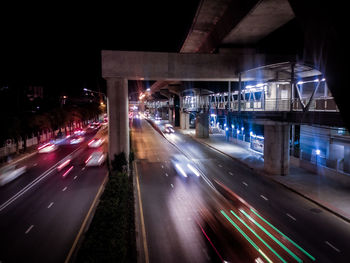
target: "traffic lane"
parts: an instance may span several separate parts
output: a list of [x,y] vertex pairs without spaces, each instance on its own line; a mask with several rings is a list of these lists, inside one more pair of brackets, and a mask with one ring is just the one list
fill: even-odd
[[[236,225],[240,225],[241,229],[245,230],[247,235],[256,243],[259,248],[257,251],[260,253],[260,249],[265,250],[261,254],[263,257],[270,254],[270,259],[284,262],[311,262],[316,260],[299,247],[299,246],[264,219],[255,209],[245,202],[225,185],[215,182],[215,186],[226,200],[222,203],[228,203],[224,209],[226,214],[224,214],[224,210],[220,211],[226,218],[229,221],[236,227]],[[231,221],[235,221],[235,226]]]
[[[3,234],[0,238],[0,254],[5,262],[21,262],[25,260],[32,262],[63,262],[69,251],[84,219],[103,180],[106,175],[107,171],[105,166],[92,169],[84,169],[76,165],[75,167],[67,177],[63,178],[59,172],[55,173],[49,178],[39,187],[27,195],[0,215],[2,224],[0,230]],[[77,160],[78,164],[84,160]]]
[[[181,218],[177,220],[177,215],[184,216],[188,215],[187,220],[193,220],[197,221],[196,216],[197,211],[208,207],[213,198],[213,192],[201,191],[204,186],[208,188],[207,184],[202,182],[202,177],[191,175],[177,174],[173,166],[177,164],[169,161],[180,152],[171,151],[172,145],[168,144],[161,146],[163,140],[151,139],[144,133],[141,141],[145,143],[140,148],[150,153],[149,155],[141,154],[145,159],[140,161],[151,160],[156,160],[152,163],[145,163],[144,171],[148,169],[150,174],[147,183],[154,179],[155,188],[151,188],[144,190],[148,193],[153,193],[164,201],[170,198],[168,193],[159,188],[160,182],[156,175],[157,168],[161,167],[166,175],[162,178],[168,178],[166,181],[173,190],[173,194],[177,189],[180,193],[175,197],[178,199],[167,203],[163,209],[161,202],[156,208],[162,207],[161,209],[167,222],[172,222],[172,232],[176,231],[176,238],[167,241],[170,247],[164,246],[162,240],[165,238],[159,237],[157,230],[162,222],[152,220],[152,215],[154,219],[160,217],[155,210],[146,206],[145,213],[145,219],[146,229],[151,229],[151,234],[147,234],[147,239],[156,247],[155,251],[150,250],[150,257],[151,261],[156,260],[160,258],[169,261],[174,258],[174,254],[180,253],[182,248],[177,246],[179,237],[183,243],[190,244],[194,243],[194,240],[203,242],[203,234],[207,238],[206,230],[199,225],[200,231],[190,235],[191,239],[186,240],[186,234],[191,232],[191,227],[186,227],[186,222],[181,222]],[[212,248],[216,251],[219,258],[236,262],[245,262],[250,258],[252,262],[259,255],[246,248],[251,248],[248,243],[246,246],[239,245],[245,241],[240,236],[235,233],[235,243],[236,245],[225,249],[226,254],[221,255],[223,247],[226,244],[224,240],[220,245],[215,247],[217,240],[222,238],[230,228],[226,227],[225,232],[221,231],[217,231],[217,226],[215,226],[214,237],[215,241],[206,246],[201,245],[203,253],[199,255],[193,255],[185,249],[181,252],[188,257],[179,259],[187,261],[191,258],[198,258],[205,257],[209,260],[218,259],[211,254]],[[155,150],[158,146],[163,148],[167,146],[171,149],[165,148],[170,155],[167,155],[162,152],[159,157],[156,153],[160,150]],[[143,197],[147,204],[155,204],[155,200],[148,200],[149,196]],[[222,204],[218,203],[212,213],[218,213]],[[157,147],[149,147],[153,141],[157,141]],[[182,209],[176,208],[174,209],[176,201],[181,202],[178,206]],[[148,217],[155,226],[151,227],[147,221]],[[190,251],[202,251],[194,248]],[[196,228],[196,223],[191,226]],[[224,257],[229,254],[230,258]],[[176,159],[181,161],[181,157]],[[151,215],[146,214],[151,211]],[[267,255],[270,252],[265,251]],[[232,236],[230,239],[225,241],[232,240]],[[234,247],[236,251],[232,251]],[[157,136],[157,134],[152,135]]]
[[197,212],[200,202],[204,202],[203,196],[197,184],[190,184],[181,178],[171,166],[157,162],[151,163],[144,161],[137,161],[137,167],[140,178],[140,185],[146,233],[147,240],[149,251],[149,262],[212,262],[211,252],[208,248],[204,240],[203,235],[197,225]]
[[186,188],[186,184],[177,175],[170,162],[171,156],[179,153],[147,123],[143,121],[134,120],[132,134],[132,144],[135,150],[137,162],[136,164],[140,183],[140,187],[144,216],[144,220],[149,253],[149,262],[206,262],[210,260],[203,237],[196,224],[194,217],[195,208],[193,208],[195,199]]
[[[222,249],[214,246],[216,246],[208,236],[200,222],[199,212],[203,207],[207,207],[208,203],[212,202],[212,192],[208,191],[209,187],[202,177],[198,177],[194,174],[190,174],[185,178],[175,170],[172,160],[174,156],[182,155],[177,150],[156,132],[152,129],[148,123],[135,121],[133,127],[132,134],[133,144],[136,153],[138,173],[140,177],[140,185],[144,216],[147,240],[149,251],[149,258],[151,262],[177,262],[181,261],[188,262],[219,262],[222,257],[217,252]],[[243,249],[239,249],[232,253],[236,262],[245,262],[249,256],[248,251]],[[215,231],[215,235],[220,237],[226,233]],[[243,240],[239,238],[235,241],[239,244]]]
[[55,166],[59,162],[65,158],[79,149],[85,148],[88,142],[95,134],[95,132],[86,133],[85,141],[79,144],[73,145],[60,145],[56,151],[49,153],[38,153],[31,157],[19,162],[18,165],[27,167],[27,171],[23,174],[13,181],[1,187],[0,188],[0,205],[5,202],[34,180]]
[[[222,181],[251,204],[257,209],[264,212],[265,216],[285,232],[299,242],[310,251],[313,251],[325,262],[334,260],[336,257],[341,263],[345,256],[348,256],[349,236],[349,228],[347,223],[296,194],[290,191],[286,191],[284,188],[270,180],[255,174],[248,168],[234,161],[230,158],[201,144],[186,136],[177,134],[180,138],[178,142],[179,147],[185,151],[190,152],[190,156],[197,160],[203,171],[211,177]],[[337,244],[336,248],[344,253],[340,253],[329,245]],[[207,157],[203,160],[200,158],[203,154]],[[337,247],[339,243],[343,244],[342,248]],[[204,152],[199,156],[195,154],[199,152]],[[325,225],[330,226],[325,229]]]
[[[217,214],[223,206],[223,200],[218,201],[214,192],[204,180],[204,179],[193,174],[187,174],[188,177],[184,177],[176,172],[172,163],[168,161],[149,163],[141,159],[138,170],[140,175],[141,189],[145,219],[147,241],[150,245],[150,262],[176,262],[180,261],[191,262],[203,262],[207,261],[214,262],[224,260],[231,262],[247,262],[248,258],[252,263],[258,254],[252,250],[249,244],[244,243],[244,238],[233,231],[232,226],[227,226],[218,230],[222,223],[216,225],[214,233],[209,234],[205,224],[203,224],[203,217],[199,216],[200,211],[213,207],[209,213]],[[231,246],[227,247],[230,241],[236,242]],[[221,243],[217,242],[218,239],[223,240]],[[163,230],[163,225],[168,226]],[[229,239],[227,232],[230,232]],[[160,166],[161,172],[158,171]],[[161,233],[158,232],[162,229]]]

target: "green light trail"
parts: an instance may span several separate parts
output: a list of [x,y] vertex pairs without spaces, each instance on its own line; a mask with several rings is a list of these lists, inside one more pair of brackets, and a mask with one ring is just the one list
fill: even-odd
[[265,219],[261,216],[255,211],[252,209],[250,209],[252,212],[267,224],[276,231],[283,236],[290,242],[300,250],[311,259],[314,261],[316,260],[313,256],[306,251],[292,240],[280,231]]
[[220,210],[220,211],[231,224],[241,233],[254,248],[268,261],[272,263],[272,262],[262,251],[249,237],[245,234],[245,232],[240,229],[226,213],[222,210]]
[[231,210],[230,211],[243,225],[244,223],[244,226],[248,228],[259,240],[275,254],[282,262],[287,263],[287,261],[282,258],[277,252],[262,239],[256,232],[252,229],[237,215]]
[[298,262],[302,263],[303,261],[298,257],[284,245],[270,233],[263,227],[246,213],[245,211],[241,210],[240,210],[245,216],[255,224],[262,230],[272,239],[285,250]]

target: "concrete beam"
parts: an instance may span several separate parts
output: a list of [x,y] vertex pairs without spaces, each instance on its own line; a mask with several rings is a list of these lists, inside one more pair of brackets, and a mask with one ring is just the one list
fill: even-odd
[[260,54],[188,54],[175,53],[153,52],[127,51],[114,51],[102,50],[102,74],[103,78],[125,78],[131,80],[175,80],[194,81],[198,80],[207,81],[238,81],[238,72],[265,64],[265,56]]

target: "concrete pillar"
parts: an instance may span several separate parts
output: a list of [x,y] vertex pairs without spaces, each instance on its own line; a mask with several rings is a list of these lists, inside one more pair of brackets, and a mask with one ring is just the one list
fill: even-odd
[[344,159],[343,168],[344,172],[349,173],[350,173],[350,146],[344,146]]
[[167,109],[162,107],[161,110],[161,116],[162,120],[167,120]]
[[189,129],[189,114],[185,112],[182,112],[181,110],[180,115],[180,128],[183,129]]
[[168,113],[168,117],[169,123],[173,123],[173,109],[171,108],[169,108]]
[[129,129],[128,106],[128,80],[124,78],[107,78],[107,104],[109,125],[108,126],[108,149],[110,161],[114,159],[114,155],[119,153],[124,152],[128,161],[129,159]]
[[196,132],[195,136],[198,138],[208,138],[209,136],[209,114],[207,113],[201,113],[197,115],[196,120]]
[[264,170],[270,174],[279,175],[287,175],[289,172],[289,146],[290,128],[288,124],[281,124],[277,123],[274,125],[264,125]]

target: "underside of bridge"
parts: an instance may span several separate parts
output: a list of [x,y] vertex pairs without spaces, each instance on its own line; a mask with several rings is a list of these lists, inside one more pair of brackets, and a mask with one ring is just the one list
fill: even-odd
[[[327,1],[277,0],[258,0],[242,1],[218,0],[202,0],[199,5],[190,30],[179,53],[210,53],[243,54],[247,57],[261,55],[266,66],[279,60],[292,62],[307,65],[319,71],[324,77],[339,109],[346,126],[350,128],[350,117],[345,113],[350,111],[346,96],[343,95],[347,84],[348,60],[348,51],[345,30],[344,18],[347,14]],[[161,89],[168,89],[171,83],[165,80],[159,80],[152,85],[151,90],[155,92]],[[181,88],[181,80],[176,85]],[[172,88],[173,93],[179,93]],[[272,59],[267,61],[266,57]]]
[[[151,86],[151,93],[157,93],[173,103],[166,115],[173,121],[182,127],[188,127],[188,115],[183,106],[186,96],[196,97],[198,117],[196,128],[197,136],[208,136],[207,127],[209,109],[202,105],[210,105],[212,99],[217,105],[225,101],[229,111],[237,107],[237,111],[233,113],[239,118],[255,119],[256,121],[273,120],[275,124],[265,125],[266,136],[270,138],[280,138],[277,144],[273,142],[265,149],[266,153],[273,152],[266,159],[266,170],[272,173],[288,173],[288,153],[289,123],[311,123],[325,125],[340,125],[349,127],[350,119],[345,113],[349,110],[344,93],[344,88],[347,83],[347,50],[341,34],[342,25],[339,19],[334,19],[337,14],[327,4],[316,1],[286,0],[236,1],[224,0],[201,0],[188,35],[179,53],[102,51],[102,74],[108,84],[108,93],[113,97],[118,88],[127,89],[127,80],[151,80],[156,82]],[[118,131],[122,139],[110,140],[110,155],[123,151],[128,153],[128,132]],[[227,82],[228,94],[222,93],[220,102],[216,89],[210,84],[199,86],[196,82]],[[128,126],[119,119],[123,117],[127,118],[127,114],[124,110],[125,106],[122,102],[122,110],[114,109],[119,115],[110,117],[111,122],[119,123],[115,128],[128,130]],[[312,106],[315,96],[322,88],[324,97]],[[268,99],[281,100],[283,104],[272,106],[268,104]],[[300,83],[316,82],[310,92],[306,86]],[[246,112],[252,109],[256,109],[256,105],[266,112]],[[264,95],[254,95],[255,90],[261,88]],[[175,109],[174,99],[179,101],[179,109]],[[253,89],[249,88],[248,81],[253,82]],[[325,111],[330,110],[335,112],[317,112],[320,108]],[[308,94],[308,100],[303,100],[304,94]],[[254,97],[254,103],[250,104],[250,97]],[[255,98],[261,99],[261,105]],[[328,97],[335,100],[335,105]],[[309,112],[310,107],[316,111]],[[269,107],[272,112],[267,114]],[[283,102],[288,97],[288,102]]]

